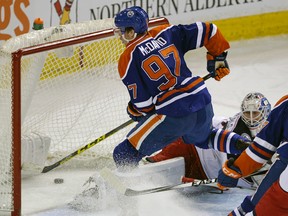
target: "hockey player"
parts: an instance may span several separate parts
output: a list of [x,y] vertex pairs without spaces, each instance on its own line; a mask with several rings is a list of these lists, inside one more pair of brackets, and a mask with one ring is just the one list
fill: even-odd
[[228,215],[245,215],[249,212],[253,211],[253,215],[288,215],[288,208],[287,204],[288,200],[288,121],[288,94],[279,100],[271,112],[263,129],[258,133],[253,142],[235,161],[231,160],[227,161],[219,172],[218,181],[219,187],[234,187],[237,185],[238,179],[249,174],[258,169],[268,160],[277,152],[277,158],[266,175],[253,196],[247,196],[239,207],[233,211]]
[[141,7],[133,7],[121,11],[115,18],[115,24],[120,34],[120,38],[127,47],[120,57],[118,66],[119,74],[130,95],[127,111],[131,118],[139,122],[128,134],[125,140],[114,149],[113,156],[117,167],[137,166],[142,157],[149,155],[161,149],[181,136],[186,144],[193,144],[201,148],[213,147],[221,151],[239,154],[248,146],[243,142],[244,138],[235,133],[221,130],[212,130],[213,109],[211,103],[211,97],[206,87],[203,79],[197,76],[192,76],[192,72],[188,68],[184,59],[184,54],[190,50],[196,49],[204,46],[208,50],[207,57],[207,69],[215,79],[219,81],[225,76],[229,74],[229,69],[226,59],[227,54],[226,50],[230,47],[215,24],[198,22],[188,25],[162,25],[148,31],[148,15]]
[[[228,154],[210,149],[202,149],[192,145],[188,145],[183,142],[182,138],[179,139],[165,147],[161,152],[153,156],[147,157],[146,160],[150,162],[157,162],[176,157],[184,157],[185,163],[185,177],[200,179],[212,179],[217,178],[219,170],[227,159],[236,157],[235,155]],[[271,110],[271,106],[267,98],[263,94],[256,92],[251,92],[245,96],[241,104],[241,111],[232,117],[227,119],[228,118],[213,117],[213,127],[220,128],[235,132],[240,135],[252,141],[258,131],[259,132],[263,126]],[[252,185],[244,179],[238,182],[238,186]]]

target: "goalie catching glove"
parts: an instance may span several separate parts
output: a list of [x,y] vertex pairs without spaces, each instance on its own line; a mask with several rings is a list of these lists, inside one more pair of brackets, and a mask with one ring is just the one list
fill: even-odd
[[218,56],[214,56],[207,52],[207,70],[215,80],[220,81],[222,78],[230,73],[229,66],[226,60],[227,52],[224,52]]
[[239,178],[243,177],[239,168],[233,165],[234,161],[234,158],[231,158],[225,162],[221,170],[219,171],[218,176],[218,181],[217,186],[222,190],[228,187],[236,187],[238,182]]
[[138,111],[131,102],[130,100],[127,106],[127,113],[131,119],[137,122],[138,122],[143,118],[143,114]]

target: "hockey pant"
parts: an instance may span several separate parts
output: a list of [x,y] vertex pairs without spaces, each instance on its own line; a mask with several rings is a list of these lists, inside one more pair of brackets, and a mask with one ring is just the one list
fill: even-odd
[[206,107],[198,111],[182,117],[172,117],[156,114],[155,113],[147,116],[140,121],[128,134],[125,140],[114,149],[113,155],[116,166],[132,166],[137,165],[140,160],[145,156],[148,156],[164,147],[181,137],[186,144],[193,144],[198,147],[204,149],[213,148],[220,151],[233,154],[240,154],[244,149],[239,150],[235,147],[239,139],[244,140],[241,136],[236,133],[212,128],[212,122],[213,112],[212,105],[208,104]]

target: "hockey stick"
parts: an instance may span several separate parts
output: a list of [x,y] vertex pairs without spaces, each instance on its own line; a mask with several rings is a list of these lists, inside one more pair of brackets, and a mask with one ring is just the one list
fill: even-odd
[[[182,188],[191,187],[196,187],[202,185],[207,185],[218,182],[217,181],[217,179],[200,180],[196,179],[190,179],[190,181],[187,181],[171,185],[156,187],[148,189],[140,190],[135,190],[127,187],[121,182],[120,178],[107,168],[104,168],[99,172],[102,178],[106,180],[106,182],[120,193],[126,196],[135,196],[149,194],[160,192],[168,191]],[[224,192],[223,191],[217,187],[211,185],[211,187],[215,189],[220,193]],[[186,177],[182,177],[183,180]]]
[[93,141],[77,150],[65,157],[51,165],[43,167],[42,173],[46,173],[50,171],[55,168],[71,159],[76,156],[89,149],[95,145],[109,137],[114,134],[120,130],[133,123],[134,121],[131,119],[129,120],[117,127],[103,135],[99,137]]
[[[213,185],[208,185],[213,183],[217,183],[217,178],[204,180],[195,179],[182,177],[182,182],[176,184],[151,188],[142,190],[136,190],[126,187],[121,181],[118,176],[115,175],[112,171],[107,168],[103,168],[100,172],[100,174],[108,183],[111,186],[115,189],[120,193],[126,196],[134,196],[150,194],[160,192],[168,191],[182,188],[199,186],[201,185],[205,185],[213,188],[217,190],[217,192],[210,192],[213,193],[217,193],[219,194],[226,190],[225,189],[223,190]],[[260,170],[262,171],[257,171],[245,177],[251,177],[265,174],[269,171],[267,170]]]
[[[124,123],[112,130],[96,139],[90,143],[72,153],[58,161],[51,165],[43,167],[42,173],[46,173],[57,167],[71,159],[76,156],[97,144],[103,140],[114,134],[120,130],[124,128],[134,122],[131,118],[130,120]],[[205,80],[209,79],[211,76],[211,74],[207,74],[201,79]]]
[[208,185],[217,182],[217,179],[204,180],[200,180],[194,179],[194,181],[193,182],[181,183],[178,184],[165,186],[148,189],[140,190],[134,190],[130,188],[127,188],[124,195],[129,196],[136,196],[149,194],[167,191],[184,188],[189,187],[196,187],[204,185],[204,186],[208,186],[218,191],[212,192],[210,193],[216,193],[220,194],[223,193],[223,190],[219,189],[218,187],[213,185]]
[[212,77],[213,76],[209,73],[207,74],[203,77],[202,78],[204,81]]
[[245,176],[245,178],[250,177],[252,177],[260,175],[265,175],[268,171],[269,169],[265,170],[260,170],[256,171],[249,175]]

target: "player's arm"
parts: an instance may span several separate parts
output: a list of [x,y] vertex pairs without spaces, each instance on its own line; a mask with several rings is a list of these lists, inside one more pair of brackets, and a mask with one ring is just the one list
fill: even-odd
[[126,87],[130,96],[130,101],[128,102],[127,109],[127,113],[131,119],[135,121],[139,121],[143,118],[142,117],[149,113],[154,112],[155,106],[152,101],[152,97],[145,87],[143,83],[139,73],[137,72],[137,68],[135,64],[135,62],[131,62],[130,55],[125,55],[125,54],[120,57],[118,69],[121,78],[123,83]]
[[133,98],[128,102],[127,111],[129,117],[135,121],[141,121],[142,117],[155,112],[155,106],[152,101],[152,97],[150,96],[148,100],[142,101],[133,100]]
[[250,174],[254,171],[262,167],[273,155],[276,152],[277,148],[283,140],[283,132],[287,131],[288,125],[288,109],[287,111],[288,96],[285,100],[280,103],[277,103],[275,108],[271,112],[267,120],[267,124],[257,135],[250,146],[233,162],[225,163],[222,168],[219,172],[218,179],[218,185],[220,186],[235,187],[239,178]]
[[222,78],[230,73],[230,71],[228,63],[226,59],[228,53],[227,51],[230,47],[230,46],[228,42],[224,37],[216,25],[211,23],[205,23],[206,27],[206,32],[204,40],[204,45],[206,48],[208,52],[207,53],[207,69],[217,81],[220,81]]
[[222,34],[215,24],[209,23],[200,22],[196,22],[189,25],[183,25],[173,26],[171,29],[173,35],[172,39],[175,38],[174,44],[185,53],[190,50],[198,49],[205,46],[208,52],[213,56],[217,56],[221,54],[230,48],[228,41],[224,38]]
[[[128,102],[127,109],[127,113],[131,119],[132,119],[135,121],[139,121],[143,118],[142,117],[154,112],[155,110],[155,105],[153,104],[152,97],[149,95],[145,96],[147,95],[143,94],[145,91],[141,91],[141,89],[142,88],[138,86],[137,83],[132,83],[127,86],[130,96],[130,101]],[[138,95],[138,94],[140,90],[142,95]],[[135,97],[135,94],[137,94],[138,96]],[[149,97],[148,98],[148,99],[145,98]]]
[[[178,39],[174,42],[180,50],[181,48],[184,53],[185,52],[205,46],[208,52],[207,55],[207,69],[216,80],[220,80],[230,72],[228,64],[226,58],[227,54],[226,50],[230,48],[228,41],[224,38],[220,31],[215,24],[201,22],[197,22],[189,25],[182,25],[174,26],[173,29],[174,38]],[[182,40],[178,40],[180,38]]]
[[221,32],[215,24],[209,23],[205,23],[206,28],[204,40],[204,45],[206,48],[209,54],[215,57],[222,55],[223,55],[223,52],[227,51],[230,47],[229,43],[224,37]]

